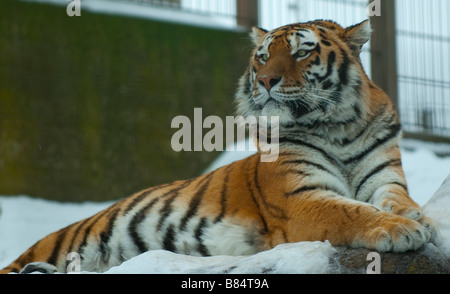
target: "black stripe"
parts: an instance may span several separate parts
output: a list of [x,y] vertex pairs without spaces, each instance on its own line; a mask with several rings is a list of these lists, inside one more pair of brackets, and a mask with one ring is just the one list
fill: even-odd
[[401,161],[398,159],[393,159],[395,160],[391,160],[379,165],[370,172],[362,179],[357,187],[355,194],[355,198],[357,196],[359,192],[362,187],[366,182],[368,179],[384,170],[386,168],[390,166],[397,166],[401,165]]
[[281,163],[284,164],[294,164],[301,165],[299,164],[309,165],[313,166],[334,176],[335,176],[332,172],[322,165],[311,161],[305,160],[292,160],[290,161],[285,161]]
[[[323,39],[322,38],[321,43],[326,46],[331,46],[331,43],[329,41]],[[322,34],[320,35],[323,37],[324,37]]]
[[73,237],[71,243],[69,247],[68,252],[73,252],[74,243],[77,238],[78,235],[81,230],[84,226],[91,218],[87,218],[84,220],[79,222],[78,225],[78,226],[73,235]]
[[343,140],[341,145],[343,146],[347,146],[349,145],[360,138],[361,137],[367,132],[368,128],[362,128],[362,129],[355,137],[350,139],[348,138],[346,138]]
[[323,90],[327,90],[331,88],[333,85],[333,83],[329,80],[327,80],[323,83],[322,88]]
[[204,233],[205,228],[207,228],[207,220],[206,218],[202,218],[199,223],[196,229],[195,230],[194,235],[198,243],[197,249],[199,253],[203,256],[209,256],[211,255],[208,250],[206,246],[204,245],[202,237]]
[[391,182],[387,184],[392,185],[397,185],[401,187],[407,191],[408,193],[408,189],[406,185],[398,182]]
[[116,208],[111,214],[109,218],[108,223],[106,227],[100,235],[100,241],[99,248],[101,255],[102,261],[106,264],[107,264],[110,257],[111,250],[108,244],[114,230],[114,223],[120,211],[120,208]]
[[215,220],[214,219],[214,223],[217,223],[221,221],[225,215],[226,211],[227,203],[227,196],[228,186],[229,182],[230,170],[233,165],[228,165],[226,168],[225,172],[224,170],[225,176],[221,192],[220,206],[221,204],[221,210],[219,214]]
[[254,192],[251,186],[251,183],[249,179],[249,174],[247,171],[247,187],[250,193],[251,198],[255,204],[257,208],[257,211],[263,224],[263,233],[268,232],[268,228],[267,223],[263,215],[262,215],[260,206],[257,200],[256,199]]
[[[108,208],[97,215],[96,216],[93,222],[86,228],[85,229],[83,233],[84,235],[83,240],[79,246],[77,251],[80,255],[80,256],[83,261],[84,257],[83,254],[85,246],[87,245],[87,240],[90,235],[91,230],[93,226],[97,223],[99,219],[109,212]],[[88,219],[91,220],[92,218]]]
[[15,264],[22,268],[26,265],[31,262],[34,262],[36,248],[39,247],[39,243],[42,241],[39,241],[37,242],[27,250],[27,252],[20,256],[13,264]]
[[50,256],[47,260],[47,263],[57,266],[58,258],[60,256],[61,252],[61,247],[64,240],[66,236],[67,231],[69,227],[67,227],[62,229],[57,232],[58,236],[55,242],[55,245]]
[[245,75],[244,89],[244,93],[247,97],[248,96],[251,94],[252,83],[251,82],[251,75],[250,70],[247,70],[246,74]]
[[155,198],[141,209],[137,212],[136,212],[131,220],[128,225],[128,232],[131,238],[141,254],[145,252],[149,250],[148,249],[144,241],[143,240],[140,236],[138,230],[139,225],[145,218],[152,207],[158,202],[160,198]]
[[140,195],[136,196],[132,201],[126,208],[124,211],[124,214],[126,214],[130,211],[139,203],[149,194],[152,192],[150,191],[142,191]]
[[125,214],[132,210],[135,206],[145,199],[146,197],[155,191],[160,190],[164,188],[173,184],[174,183],[168,183],[166,184],[157,186],[152,188],[148,190],[142,191],[142,193],[134,198],[132,202],[128,205],[123,214]]
[[327,78],[331,75],[333,68],[333,64],[334,64],[336,59],[336,55],[334,51],[331,51],[328,56],[328,60],[327,71],[325,75],[323,76],[318,75],[320,74],[314,73],[314,75],[318,80],[320,82],[324,81]]
[[257,161],[257,165],[254,172],[254,182],[263,204],[268,211],[273,217],[281,219],[286,220],[288,219],[286,214],[284,210],[280,207],[274,204],[267,202],[267,198],[265,194],[263,193],[259,180],[258,174],[260,161]]
[[197,212],[204,194],[206,191],[213,177],[214,172],[213,172],[209,174],[201,181],[206,181],[202,186],[196,193],[192,199],[189,205],[189,207],[186,213],[181,220],[179,228],[180,231],[184,231],[186,228],[187,223],[191,218],[195,216]]
[[362,152],[361,152],[355,156],[351,157],[346,160],[343,161],[344,164],[351,164],[356,162],[362,159],[372,152],[377,148],[387,142],[394,138],[398,135],[401,130],[401,126],[400,124],[397,124],[390,126],[389,130],[390,130],[389,134],[386,136],[382,138],[378,139]]
[[339,169],[344,170],[344,168],[340,162],[331,156],[330,156],[328,152],[327,152],[321,148],[301,140],[284,137],[279,139],[279,143],[281,144],[286,142],[304,146],[319,152],[324,157],[331,163],[337,166]]
[[[342,97],[341,93],[342,89],[342,84],[338,84],[336,89],[329,95],[329,99],[336,102],[336,103],[340,103],[342,101]],[[346,122],[347,123],[349,123],[348,119]],[[354,115],[353,117],[355,117]],[[352,119],[351,121],[353,121]]]
[[165,236],[163,240],[163,249],[173,252],[176,252],[176,248],[174,243],[175,239],[175,232],[173,224],[172,224],[168,226]]
[[295,190],[291,192],[286,192],[284,196],[289,197],[302,193],[317,190],[326,191],[330,191],[342,196],[346,195],[342,192],[338,190],[325,185],[326,186],[319,185],[316,185],[312,186],[304,186]]
[[340,80],[343,85],[347,85],[348,83],[348,71],[350,63],[350,58],[349,60],[348,55],[341,47],[341,53],[343,56],[343,60],[340,66],[338,71]]
[[126,256],[124,255],[127,253],[124,253],[129,251],[127,250],[123,247],[123,244],[119,244],[118,247],[118,254],[117,252],[120,261],[123,262],[127,260]]
[[179,191],[180,191],[186,187],[192,182],[196,179],[195,178],[193,179],[187,180],[182,184],[178,187],[173,189],[161,196],[165,197],[171,195],[171,196],[166,199],[164,203],[164,206],[161,208],[159,212],[161,216],[158,222],[156,230],[159,231],[162,227],[164,223],[167,218],[172,212],[172,204],[175,199],[179,196]]
[[305,177],[308,176],[313,176],[309,173],[301,170],[290,169],[285,171],[287,172],[285,173],[290,173],[298,175],[301,175]]
[[320,56],[321,52],[321,47],[319,43],[318,43],[314,49],[312,50],[315,50]]
[[321,61],[319,56],[316,56],[316,59],[309,64],[313,65],[319,65]]
[[362,88],[363,84],[363,81],[360,79],[358,79],[354,82],[356,82],[356,85],[353,86],[353,89],[356,94],[357,97],[361,97],[362,96],[361,93]]
[[161,229],[164,224],[164,223],[167,218],[172,212],[172,204],[174,200],[179,196],[177,195],[179,194],[175,193],[164,201],[164,206],[159,210],[160,216],[156,229],[158,231]]
[[[341,145],[344,146],[350,145],[352,143],[357,140],[365,134],[369,130],[368,126],[376,124],[376,119],[373,121],[369,122],[364,126],[361,129],[361,130],[354,138],[350,139],[346,138],[343,140]],[[375,118],[381,118],[386,109],[386,106],[382,106],[384,107],[380,107],[374,115]],[[354,109],[355,115],[360,118],[361,116],[361,111],[358,105],[356,103],[353,107]]]
[[288,197],[301,193],[309,191],[313,191],[314,190],[321,189],[317,186],[304,186],[302,187],[297,189],[292,192],[287,192],[286,191],[285,196]]

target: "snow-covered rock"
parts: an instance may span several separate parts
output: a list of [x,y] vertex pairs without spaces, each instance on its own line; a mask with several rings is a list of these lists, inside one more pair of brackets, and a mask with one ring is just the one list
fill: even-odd
[[301,243],[284,244],[277,246],[271,250],[262,252],[249,256],[221,256],[201,257],[187,256],[161,250],[150,251],[142,254],[125,262],[119,266],[111,268],[106,274],[215,274],[269,274],[273,273],[280,274],[304,274],[308,273],[315,274],[331,273],[329,259],[337,252],[329,242],[299,242]]
[[449,175],[439,189],[423,207],[424,213],[428,216],[432,218],[438,223],[441,235],[441,243],[438,247],[445,253],[448,259],[450,259],[450,175]]

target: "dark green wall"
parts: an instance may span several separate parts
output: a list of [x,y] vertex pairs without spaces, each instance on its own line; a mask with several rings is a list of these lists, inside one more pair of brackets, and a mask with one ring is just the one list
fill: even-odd
[[218,152],[173,152],[169,141],[176,130],[170,128],[171,120],[178,115],[193,116],[193,107],[203,107],[203,116],[212,115],[224,116],[234,114],[233,98],[238,79],[246,67],[250,48],[246,34],[185,26],[148,20],[97,14],[82,11],[82,17],[67,17],[64,6],[53,6],[13,1],[2,1],[0,12],[0,195],[24,194],[51,199],[75,201],[117,199],[147,187],[167,182],[197,176],[217,156]]

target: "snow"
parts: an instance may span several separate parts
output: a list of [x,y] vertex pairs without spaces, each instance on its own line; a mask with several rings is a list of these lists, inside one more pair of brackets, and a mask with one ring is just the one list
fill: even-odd
[[442,244],[438,247],[450,258],[450,175],[449,175],[439,189],[423,207],[425,215],[429,216],[436,220],[439,226],[442,240],[441,239]]
[[302,242],[295,244],[282,244],[269,251],[262,252],[249,256],[226,256],[196,257],[177,254],[161,250],[150,251],[131,259],[119,266],[111,268],[105,274],[152,274],[156,273],[163,274],[222,274],[226,273],[235,274],[266,274],[275,273],[279,274],[312,273],[325,273],[329,271],[328,257],[336,251],[329,242]]
[[[109,0],[91,0],[86,2],[80,2],[80,12],[83,17],[83,11],[89,11],[95,13],[118,15],[139,18],[190,25],[194,26],[230,30],[234,30],[238,29],[236,21],[233,17],[228,16],[222,12],[221,14],[209,15],[206,13],[191,13],[189,9],[195,9],[200,12],[200,7],[183,7],[186,11],[141,4],[137,2],[125,3],[127,2],[117,2]],[[72,1],[66,0],[26,0],[24,1],[47,3],[63,6],[67,6]]]
[[[187,256],[161,250],[150,251],[131,259],[116,267],[111,268],[106,274],[156,273],[163,274],[199,274],[206,273],[210,274],[229,273],[249,274],[268,273],[331,273],[328,263],[329,258],[336,252],[329,242],[301,242],[293,244],[282,244],[271,250],[248,256],[225,256],[199,257]],[[33,198],[26,196],[0,196],[0,268],[6,266],[42,237],[58,229],[89,216],[111,205],[113,202],[96,203],[92,202],[82,203],[63,203]],[[450,145],[437,145],[411,140],[404,140],[402,144],[402,153],[404,169],[411,195],[416,202],[423,206],[426,215],[436,220],[440,228],[443,242],[438,246],[450,259],[450,157],[437,157],[431,150],[450,154]],[[246,157],[254,152],[242,151],[225,151],[215,160],[207,170],[213,169],[228,163]]]

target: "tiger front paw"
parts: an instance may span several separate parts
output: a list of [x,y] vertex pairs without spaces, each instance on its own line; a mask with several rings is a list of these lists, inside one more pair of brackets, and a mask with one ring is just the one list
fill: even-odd
[[374,225],[373,229],[369,230],[365,239],[365,244],[367,248],[376,250],[380,252],[404,252],[412,250],[416,250],[430,240],[430,233],[425,226],[414,220],[398,216],[392,216],[386,216],[382,222]]
[[424,216],[419,220],[420,224],[425,227],[425,229],[429,232],[430,236],[430,242],[437,246],[441,245],[442,241],[441,236],[438,225],[437,224],[434,220],[428,217]]
[[387,199],[381,203],[380,207],[382,210],[393,214],[402,216],[410,219],[418,221],[418,220],[422,219],[423,215],[422,210],[419,206],[414,203],[410,203],[404,204],[398,202],[398,201],[391,199]]
[[441,243],[441,237],[437,223],[432,219],[424,215],[421,208],[419,206],[411,205],[401,205],[395,201],[391,200],[390,201],[386,201],[382,207],[384,211],[397,215],[419,222],[426,229],[430,236],[430,240],[433,244],[438,245]]

